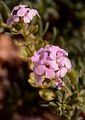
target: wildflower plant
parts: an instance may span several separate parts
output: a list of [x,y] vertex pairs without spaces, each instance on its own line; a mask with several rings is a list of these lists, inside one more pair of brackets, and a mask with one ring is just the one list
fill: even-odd
[[[7,20],[7,25],[11,28],[15,29],[17,35],[17,33],[21,33],[24,38],[24,41],[19,44],[23,44],[20,47],[20,53],[23,58],[23,60],[30,61],[34,65],[33,68],[33,72],[35,80],[36,85],[43,86],[44,88],[44,84],[48,84],[43,82],[46,82],[46,79],[50,81],[48,82],[54,81],[54,85],[57,89],[61,89],[64,84],[64,82],[60,79],[64,77],[67,72],[71,70],[71,63],[69,59],[67,58],[68,54],[65,50],[60,48],[60,47],[52,45],[50,45],[44,41],[40,39],[36,39],[36,36],[32,33],[36,31],[37,30],[33,31],[36,27],[36,30],[38,26],[31,25],[32,20],[33,22],[34,16],[36,16],[40,17],[38,11],[35,9],[29,8],[25,5],[21,5],[14,7],[11,13],[11,15]],[[24,49],[26,53],[24,54],[27,56],[22,56],[23,50]],[[16,25],[20,24],[20,30],[18,30]],[[40,44],[44,43],[43,44],[43,45]],[[38,47],[38,48],[36,47],[37,45]],[[18,46],[18,41],[17,44]]]
[[[77,108],[75,107],[75,103],[76,103],[79,109],[81,105],[83,102],[81,98],[83,93],[84,92],[81,92],[77,94],[76,85],[72,86],[71,79],[75,81],[77,75],[74,74],[76,74],[74,70],[71,71],[72,67],[71,61],[70,60],[68,56],[68,52],[59,46],[50,44],[49,42],[45,40],[38,34],[40,30],[40,27],[38,23],[41,18],[40,15],[36,9],[28,7],[27,5],[19,5],[15,7],[14,7],[8,19],[7,20],[7,26],[5,23],[5,27],[7,27],[10,31],[10,32],[13,37],[16,35],[21,35],[22,38],[18,40],[14,38],[15,44],[17,45],[18,49],[18,55],[20,59],[28,64],[28,82],[31,86],[37,90],[39,94],[42,99],[42,101],[40,101],[40,105],[43,106],[51,108],[51,110],[55,111],[57,114],[60,120],[65,120],[63,119],[70,120],[73,116],[73,115]],[[72,84],[77,84],[75,83],[74,83]],[[74,92],[74,93],[71,92],[75,91]],[[83,105],[82,109],[84,107]]]
[[[84,6],[83,1],[74,1],[68,0],[67,2],[65,1],[59,0],[55,1],[51,0],[40,0],[42,1],[37,0],[29,2],[28,0],[23,1],[23,0],[12,1],[10,0],[4,0],[4,2],[1,0],[0,3],[0,31],[4,31],[10,34],[13,38],[15,42],[19,49],[18,50],[18,54],[21,59],[26,63],[27,66],[28,63],[28,73],[26,73],[26,66],[24,68],[25,71],[23,76],[28,77],[23,80],[23,81],[14,81],[10,83],[13,85],[13,89],[9,89],[10,96],[8,96],[6,100],[7,106],[5,104],[5,111],[11,111],[15,111],[15,106],[18,106],[18,102],[21,107],[25,100],[30,104],[30,101],[33,101],[33,106],[35,102],[35,101],[41,106],[47,109],[49,108],[52,112],[56,112],[59,119],[62,120],[78,120],[83,119],[82,116],[84,116],[85,108],[85,70],[84,68],[85,64],[85,60],[84,56],[85,52],[85,37],[84,33],[85,31],[85,27],[84,22],[85,24]],[[56,53],[56,57],[54,57],[50,58],[50,56],[53,52],[52,53],[53,50],[49,52],[49,48],[46,52],[45,49],[48,48],[59,47],[55,45],[58,45],[65,49],[69,53],[69,57],[72,61],[73,66],[71,69],[71,65],[68,58],[67,54],[63,54],[60,58],[62,59],[66,58],[69,64],[69,70],[64,60],[63,63],[61,67],[59,62],[58,59],[61,60],[57,57],[59,51],[54,53]],[[20,5],[16,7],[14,7],[16,10],[13,9],[11,15],[9,10],[8,5],[11,9],[14,5],[24,3],[30,5],[28,6],[32,6],[29,8],[25,5]],[[31,14],[29,18],[27,14],[32,13],[32,7],[33,5],[33,8],[37,8],[39,12],[40,13],[36,12],[36,15]],[[13,55],[10,56],[9,52],[7,52],[8,55],[7,60],[11,61],[10,57]],[[36,100],[38,94],[40,95],[42,99]],[[48,42],[44,40],[43,39],[43,38],[48,40],[48,38],[50,38]],[[53,74],[48,74],[49,72],[47,71],[52,71]],[[5,23],[7,18],[8,18],[7,22],[7,26]],[[31,85],[30,87],[33,89],[29,90],[29,85]],[[2,105],[0,100],[0,110]],[[56,60],[57,65],[58,66],[54,65]],[[19,67],[20,71],[18,72],[22,73],[22,71]],[[52,29],[47,29],[49,24],[49,27]],[[42,50],[43,51],[39,53],[37,52]],[[16,61],[15,58],[12,62]],[[23,14],[21,14],[23,10],[24,10]],[[0,58],[1,60],[1,56],[4,54],[1,54]],[[15,80],[15,77],[11,78]],[[21,84],[23,84],[21,88],[20,87]],[[10,103],[12,103],[10,107],[9,107]],[[12,108],[12,110],[9,110],[9,108]],[[55,68],[55,66],[57,70],[53,69]],[[65,68],[62,70],[63,66]],[[17,14],[18,12],[19,10],[19,14]],[[45,25],[46,23],[46,27],[44,27]],[[0,41],[0,45],[2,45]],[[35,94],[36,98],[34,96]],[[8,6],[5,5],[7,4]],[[0,69],[1,71],[1,66]],[[37,96],[36,94],[37,91]],[[11,98],[12,100],[9,99]],[[14,103],[14,108],[13,106]],[[29,110],[29,105],[28,108]]]
[[14,7],[9,18],[7,20],[7,26],[10,30],[12,35],[20,35],[22,36],[22,40],[15,40],[15,43],[18,47],[18,54],[20,58],[24,61],[28,63],[29,72],[28,73],[28,80],[29,84],[39,90],[39,94],[43,100],[47,101],[51,103],[52,100],[56,100],[57,94],[58,91],[70,93],[69,91],[70,91],[68,87],[67,82],[69,83],[68,79],[66,82],[64,79],[67,73],[69,73],[71,70],[71,66],[72,68],[71,62],[68,57],[68,52],[58,46],[54,45],[50,45],[46,40],[43,40],[43,38],[39,37],[38,32],[39,30],[38,25],[36,21],[40,21],[38,20],[41,19],[39,14],[37,10],[32,8],[30,8],[26,5],[19,5],[15,7]]
[[7,20],[7,24],[11,26],[12,24],[22,21],[25,23],[30,23],[32,20],[34,16],[38,15],[39,17],[38,11],[34,9],[27,8],[27,6],[25,5],[20,5],[15,7],[14,6],[14,10],[13,8],[10,18]]

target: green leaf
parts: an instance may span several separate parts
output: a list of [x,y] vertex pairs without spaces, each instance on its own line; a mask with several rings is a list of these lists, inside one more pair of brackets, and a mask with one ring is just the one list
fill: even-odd
[[78,77],[77,70],[76,72],[73,68],[71,71],[71,72],[68,73],[68,76],[71,81],[71,84],[74,85],[78,83]]
[[14,26],[17,31],[21,30],[22,28],[21,24],[17,24]]
[[25,47],[23,45],[20,49],[19,54],[19,58],[20,56],[23,60],[27,59],[28,55],[28,54]]
[[28,81],[29,82],[31,86],[36,87],[38,87],[38,84],[37,86],[36,81],[34,77],[34,73],[32,73],[34,72],[30,73]]
[[38,30],[38,25],[33,26],[32,24],[29,28],[29,33],[36,33]]
[[44,100],[49,101],[54,99],[55,95],[53,91],[49,89],[43,89],[39,91],[39,94]]

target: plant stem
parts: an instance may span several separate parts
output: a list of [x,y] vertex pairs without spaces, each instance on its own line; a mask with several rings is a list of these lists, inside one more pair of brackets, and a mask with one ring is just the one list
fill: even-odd
[[[23,36],[26,43],[27,43],[28,39],[27,38],[26,29],[26,25],[27,24],[23,23],[22,24]],[[29,46],[31,44],[28,44],[27,47],[28,51],[26,52],[31,55],[29,56],[33,55],[30,53],[32,53]]]

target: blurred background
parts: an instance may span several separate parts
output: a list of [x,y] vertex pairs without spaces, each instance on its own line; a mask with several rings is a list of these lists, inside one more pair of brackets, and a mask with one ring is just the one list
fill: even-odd
[[[71,101],[74,108],[73,113],[69,119],[69,117],[65,118],[62,119],[63,120],[85,120],[85,113],[84,115],[85,107],[85,4],[84,0],[13,0],[15,1],[9,0],[1,0],[0,3],[0,120],[58,120],[56,117],[55,112],[56,111],[52,112],[51,111],[48,107],[41,107],[40,105],[40,101],[43,102],[43,100],[39,97],[38,92],[38,90],[30,86],[27,80],[28,80],[28,71],[27,63],[20,60],[17,53],[18,49],[11,38],[7,35],[9,34],[10,36],[10,31],[9,29],[5,27],[5,24],[7,19],[10,15],[10,13],[14,6],[21,4],[26,4],[30,7],[36,8],[39,12],[41,19],[39,22],[39,31],[38,35],[42,37],[45,40],[49,41],[50,44],[58,45],[68,51],[70,60],[71,60],[73,66],[72,71],[69,75],[69,76],[74,89],[74,85],[75,87],[75,91],[72,91],[73,95],[71,99],[75,101]],[[11,37],[17,39],[21,37],[22,36],[13,36]],[[79,92],[83,94],[80,96]],[[61,119],[60,117],[59,120]]]

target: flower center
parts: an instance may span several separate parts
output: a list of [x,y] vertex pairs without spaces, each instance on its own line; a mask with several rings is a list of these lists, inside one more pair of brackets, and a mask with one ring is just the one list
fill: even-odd
[[50,68],[50,65],[49,64],[45,64],[46,69],[47,68]]
[[14,10],[13,13],[13,15],[16,15],[18,10]]

